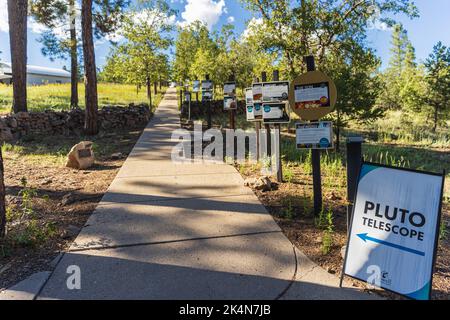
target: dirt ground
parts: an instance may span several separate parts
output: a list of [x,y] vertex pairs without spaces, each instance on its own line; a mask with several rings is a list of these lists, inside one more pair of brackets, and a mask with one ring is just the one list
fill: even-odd
[[[52,270],[52,261],[62,251],[68,248],[104,194],[140,135],[141,129],[132,131],[114,132],[92,138],[96,160],[94,166],[86,170],[69,169],[64,166],[65,155],[71,146],[84,139],[79,137],[48,137],[43,139],[37,138],[32,141],[19,141],[20,148],[13,147],[3,152],[7,206],[10,214],[7,226],[8,233],[5,239],[0,242],[0,291],[20,281],[36,271]],[[23,178],[26,178],[26,189],[32,190],[32,211],[23,216],[24,193],[18,194],[24,189]]]
[[[303,177],[302,181],[280,183],[271,191],[263,192],[259,190],[254,190],[260,200],[272,215],[284,233],[297,248],[330,273],[340,277],[343,261],[341,254],[341,248],[346,245],[347,237],[347,225],[345,191],[337,189],[330,190],[323,187],[324,208],[333,208],[333,217],[334,231],[332,235],[332,243],[329,253],[323,254],[322,249],[324,231],[316,226],[315,218],[311,211],[311,207],[305,206],[305,189],[308,190],[307,201],[311,202],[310,194],[312,187],[312,179]],[[450,235],[439,241],[436,265],[433,278],[432,299],[445,300],[450,300]],[[258,168],[247,166],[244,170],[241,166],[240,171],[244,178],[260,176]],[[392,299],[405,299],[401,296],[382,290],[372,290],[382,296]],[[443,207],[444,223],[448,224],[450,220],[450,209],[448,203]],[[366,284],[360,281],[351,279],[354,286],[369,290]]]

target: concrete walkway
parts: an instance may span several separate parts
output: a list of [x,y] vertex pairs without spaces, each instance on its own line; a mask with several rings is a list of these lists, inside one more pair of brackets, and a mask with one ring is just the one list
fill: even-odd
[[[365,299],[374,297],[349,288],[338,289],[338,278],[327,273],[294,248],[251,190],[243,185],[243,179],[233,167],[225,164],[176,164],[171,161],[170,153],[174,143],[170,141],[172,131],[179,128],[176,89],[169,89],[154,117],[145,130],[102,200],[69,250],[62,258],[40,293],[38,299],[294,299]],[[70,274],[66,272],[70,265],[79,266],[81,273],[81,289],[68,290],[66,283]]]

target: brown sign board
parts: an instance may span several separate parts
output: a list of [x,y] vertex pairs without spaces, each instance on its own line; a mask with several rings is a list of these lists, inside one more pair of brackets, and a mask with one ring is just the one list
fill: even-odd
[[318,120],[333,111],[337,98],[337,90],[333,80],[323,73],[319,71],[310,71],[296,78],[291,84],[289,91],[289,101],[293,111],[303,120]]

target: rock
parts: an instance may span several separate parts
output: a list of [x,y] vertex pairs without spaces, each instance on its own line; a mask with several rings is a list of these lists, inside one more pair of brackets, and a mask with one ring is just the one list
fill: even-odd
[[95,160],[94,153],[92,149],[92,142],[88,141],[83,141],[72,147],[72,148],[67,156],[67,160],[66,167],[84,170],[90,167],[94,164]]
[[65,239],[72,238],[78,235],[80,228],[77,227],[73,225],[69,225],[63,232],[62,237]]
[[322,243],[322,236],[317,236],[319,237],[316,237],[314,241],[316,242],[314,243]]
[[255,189],[257,190],[266,191],[270,191],[272,188],[271,180],[266,176],[258,178],[254,186]]
[[67,193],[69,194],[65,194],[62,199],[60,204],[63,206],[69,205],[70,204],[74,202],[75,202],[76,198],[72,193]]
[[328,273],[333,274],[335,274],[337,272],[330,267],[326,267],[328,268],[326,269]]
[[341,249],[340,253],[343,260],[344,259],[345,259],[346,250],[346,246],[343,246]]
[[125,156],[120,152],[116,153],[114,153],[111,155],[111,159],[114,160],[122,159]]
[[265,191],[269,191],[272,190],[272,183],[269,177],[265,176],[257,178],[247,178],[244,182],[244,186],[248,186],[253,188],[257,190]]

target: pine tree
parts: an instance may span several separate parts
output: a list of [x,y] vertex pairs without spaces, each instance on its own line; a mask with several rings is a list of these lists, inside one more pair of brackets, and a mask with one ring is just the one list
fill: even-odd
[[445,46],[439,41],[434,47],[432,52],[429,56],[425,63],[425,67],[427,71],[426,80],[428,87],[428,93],[423,101],[433,108],[433,119],[434,123],[433,128],[433,132],[435,132],[437,128],[439,120],[448,118],[450,109],[450,49]]
[[405,58],[407,51],[408,38],[406,32],[401,24],[396,24],[393,29],[392,35],[391,46],[392,44],[391,53],[391,58],[389,64],[391,70],[396,76],[400,76],[405,66]]

